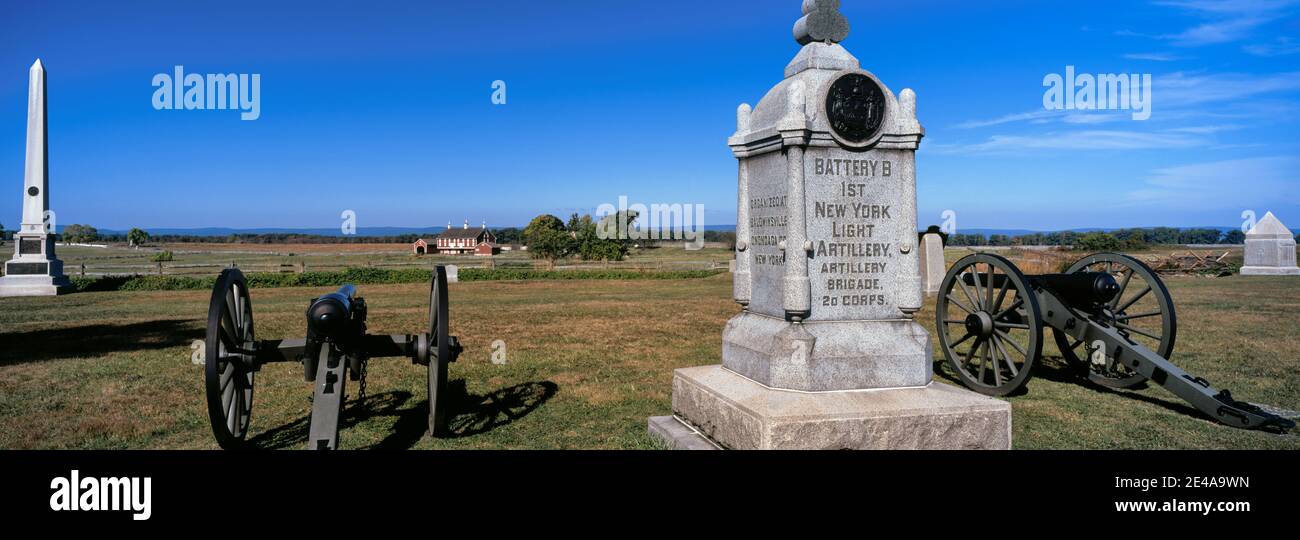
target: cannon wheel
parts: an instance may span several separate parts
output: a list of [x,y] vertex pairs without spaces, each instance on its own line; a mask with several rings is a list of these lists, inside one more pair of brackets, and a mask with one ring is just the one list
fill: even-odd
[[215,437],[222,448],[231,449],[241,446],[247,433],[251,417],[254,382],[254,370],[246,363],[248,351],[254,341],[253,315],[246,281],[239,269],[227,269],[220,274],[214,287],[210,302],[205,343],[205,382],[209,415]]
[[435,354],[428,363],[429,413],[429,435],[437,438],[445,433],[447,425],[447,388],[448,368],[451,352],[448,321],[449,314],[446,271],[444,266],[438,265],[435,269],[431,284],[430,301],[429,334]]
[[950,367],[967,387],[980,393],[993,396],[1005,396],[1021,388],[1026,384],[1041,353],[1042,341],[1042,326],[1037,297],[1022,272],[1010,261],[998,255],[981,253],[964,257],[950,269],[941,285],[936,305],[936,327],[942,349]]
[[[1172,299],[1166,287],[1153,270],[1138,259],[1118,253],[1099,253],[1082,258],[1069,267],[1068,273],[1088,271],[1111,273],[1121,285],[1121,291],[1102,313],[1102,322],[1113,325],[1131,338],[1169,360],[1173,351],[1176,334],[1176,316]],[[1093,383],[1112,388],[1133,388],[1144,382],[1145,377],[1116,362],[1113,371],[1106,371],[1105,366],[1096,365],[1077,355],[1081,342],[1053,328],[1054,337],[1064,359]]]

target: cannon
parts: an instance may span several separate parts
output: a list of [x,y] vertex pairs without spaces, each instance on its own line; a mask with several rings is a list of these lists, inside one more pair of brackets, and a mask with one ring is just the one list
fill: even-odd
[[1185,372],[1170,361],[1177,332],[1175,308],[1168,290],[1155,272],[1136,258],[1114,253],[1101,253],[1084,257],[1059,274],[1025,275],[1008,259],[991,253],[975,253],[956,262],[945,275],[936,300],[936,327],[938,340],[949,367],[966,387],[986,395],[1005,396],[1024,388],[1042,355],[1043,329],[1049,326],[1062,357],[1077,375],[1095,384],[1114,389],[1133,389],[1151,380],[1218,421],[1233,427],[1286,432],[1296,424],[1291,420],[1273,414],[1256,405],[1234,399],[1229,390],[1218,390],[1204,379]]
[[456,337],[449,335],[447,281],[444,266],[436,266],[431,282],[427,333],[411,335],[371,335],[366,332],[367,304],[353,285],[344,285],[336,291],[311,300],[306,312],[306,338],[261,341],[255,338],[252,307],[245,276],[237,269],[225,269],[216,280],[209,306],[204,354],[206,399],[211,425],[218,444],[225,449],[243,448],[251,419],[255,374],[267,363],[300,362],[304,368],[305,381],[314,383],[308,449],[337,449],[339,437],[339,419],[346,396],[346,381],[356,381],[364,394],[366,366],[370,359],[387,357],[404,358],[426,367],[429,398],[428,434],[435,437],[443,435],[447,426],[447,366],[463,351]]

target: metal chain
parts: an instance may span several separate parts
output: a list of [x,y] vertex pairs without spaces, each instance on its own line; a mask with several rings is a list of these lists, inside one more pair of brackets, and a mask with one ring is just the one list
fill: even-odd
[[366,395],[366,381],[368,362],[368,358],[362,359],[359,380],[358,403],[364,402]]

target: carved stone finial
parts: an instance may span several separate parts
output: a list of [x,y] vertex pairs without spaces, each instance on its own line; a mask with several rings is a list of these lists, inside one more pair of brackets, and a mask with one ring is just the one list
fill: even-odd
[[794,37],[799,44],[804,45],[815,42],[824,42],[837,43],[843,41],[849,33],[849,25],[847,20],[838,10],[840,6],[840,0],[804,0],[802,6],[803,17],[796,22],[794,28]]

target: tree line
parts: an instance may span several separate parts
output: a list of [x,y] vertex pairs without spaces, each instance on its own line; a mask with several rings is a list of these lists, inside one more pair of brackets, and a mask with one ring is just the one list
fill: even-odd
[[[163,234],[155,235],[136,227],[125,233],[101,233],[93,226],[81,224],[71,224],[55,235],[57,241],[70,243],[119,242],[137,246],[147,242],[160,243],[221,243],[244,244],[375,244],[412,243],[421,238],[432,240],[437,234],[410,234],[379,236],[336,236],[294,233],[252,233],[221,235]],[[522,230],[514,227],[489,229],[500,244],[515,244],[522,242]],[[13,231],[5,231],[0,223],[0,238],[11,238]]]
[[946,244],[952,246],[1093,246],[1101,245],[1110,246],[1104,249],[1137,249],[1154,245],[1219,244],[1244,244],[1245,234],[1237,229],[1224,232],[1217,229],[1201,228],[1182,229],[1170,227],[1116,229],[1105,232],[1082,232],[1066,231],[1017,235],[995,234],[949,234]]

